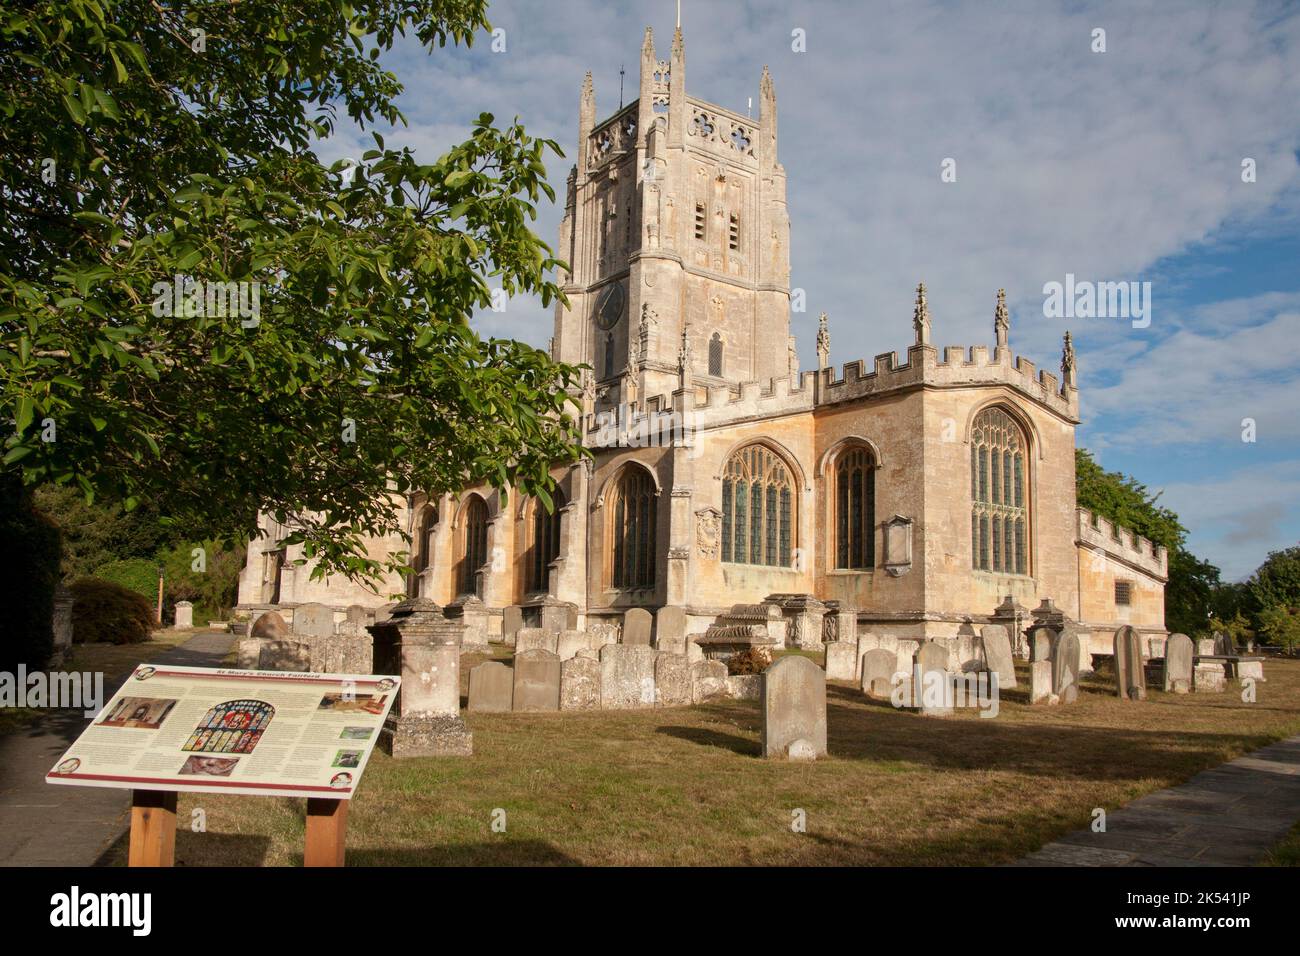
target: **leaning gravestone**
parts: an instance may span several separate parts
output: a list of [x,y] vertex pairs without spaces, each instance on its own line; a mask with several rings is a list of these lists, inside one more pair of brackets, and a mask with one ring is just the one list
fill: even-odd
[[656,651],[648,645],[632,644],[611,644],[603,647],[600,652],[601,674],[601,706],[606,709],[627,709],[653,706],[655,702],[655,685],[654,676]]
[[324,605],[316,603],[305,603],[297,606],[294,610],[292,630],[295,634],[312,637],[328,636],[334,634],[334,614],[332,609]]
[[675,654],[686,654],[686,633],[687,621],[685,611],[681,606],[667,605],[658,610],[655,616],[654,630],[656,648]]
[[837,641],[826,643],[825,648],[826,679],[837,680],[856,681],[858,675],[857,671],[858,657],[858,645],[856,639],[850,640],[842,638]]
[[984,649],[985,662],[989,670],[998,674],[998,686],[1003,689],[1017,686],[1009,636],[1006,628],[1001,625],[988,625],[981,628],[980,636]]
[[280,614],[274,611],[268,611],[259,616],[252,625],[249,636],[253,638],[279,640],[288,636],[290,629]]
[[1117,695],[1121,700],[1142,700],[1146,699],[1145,677],[1140,635],[1135,628],[1126,625],[1119,628],[1115,633],[1113,647]]
[[516,654],[529,650],[545,650],[552,653],[558,653],[558,633],[537,628],[521,628],[516,635]]
[[512,670],[501,662],[485,662],[471,669],[469,673],[469,689],[467,709],[472,712],[509,712],[512,708],[513,686],[514,676]]
[[953,692],[951,678],[947,670],[948,650],[936,641],[927,641],[921,645],[915,656],[913,670],[912,704],[920,709],[922,713],[939,716],[952,714]]
[[633,645],[650,645],[652,625],[653,620],[649,612],[641,608],[632,608],[625,613],[622,640],[624,644]]
[[806,741],[811,747],[813,757],[827,754],[826,673],[808,658],[792,655],[781,658],[762,673],[761,707],[763,716],[762,735],[762,753],[763,757],[786,756],[796,759],[808,759],[807,744],[790,749],[798,741]]
[[545,650],[534,649],[515,654],[514,665],[513,710],[518,711],[558,711],[560,702],[561,662],[558,655]]
[[1219,632],[1215,632],[1214,637],[1214,654],[1217,656],[1235,656],[1237,653],[1234,640],[1230,634]]
[[864,694],[877,699],[889,699],[892,694],[894,676],[898,669],[897,654],[891,650],[876,647],[861,656],[861,688]]
[[1078,697],[1078,678],[1079,644],[1077,635],[1071,630],[1066,630],[1054,641],[1052,664],[1052,691],[1061,703],[1073,703]]
[[663,707],[688,705],[693,702],[692,665],[685,655],[660,651],[656,659],[654,672],[656,705]]
[[504,608],[502,620],[502,636],[504,643],[510,646],[514,645],[516,636],[519,630],[523,628],[523,608],[518,605],[511,605]]
[[1165,691],[1180,694],[1188,694],[1192,689],[1194,649],[1191,639],[1186,634],[1176,633],[1170,636],[1166,642],[1163,675],[1163,687]]
[[597,660],[579,656],[563,662],[561,666],[560,689],[560,707],[561,711],[600,709],[601,664]]
[[716,661],[699,661],[691,664],[692,688],[692,703],[701,703],[714,698],[726,696],[728,687],[728,672],[725,663]]

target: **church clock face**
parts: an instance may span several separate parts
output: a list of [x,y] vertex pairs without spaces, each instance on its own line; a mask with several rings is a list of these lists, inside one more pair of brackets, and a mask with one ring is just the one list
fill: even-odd
[[618,322],[622,316],[624,303],[624,294],[620,283],[615,282],[608,286],[598,299],[596,307],[596,321],[600,328],[606,330],[613,328]]

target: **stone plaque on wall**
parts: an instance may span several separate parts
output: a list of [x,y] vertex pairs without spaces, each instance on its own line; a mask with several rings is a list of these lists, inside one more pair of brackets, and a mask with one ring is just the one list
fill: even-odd
[[896,514],[883,525],[884,555],[884,566],[886,571],[893,576],[897,577],[909,572],[912,564],[912,519]]

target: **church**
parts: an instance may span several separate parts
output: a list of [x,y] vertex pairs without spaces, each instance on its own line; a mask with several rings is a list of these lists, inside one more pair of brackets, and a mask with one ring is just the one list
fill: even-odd
[[[1128,623],[1162,646],[1167,556],[1162,548],[1075,506],[1075,443],[1080,397],[1073,349],[1067,332],[1058,376],[1011,352],[1005,295],[998,291],[992,310],[994,345],[935,347],[924,286],[918,286],[907,351],[831,367],[828,321],[821,316],[815,370],[801,371],[790,330],[789,236],[785,170],[778,159],[777,99],[773,78],[763,68],[755,120],[687,93],[684,40],[677,29],[668,59],[660,59],[646,29],[637,100],[600,120],[590,73],[581,87],[576,164],[569,173],[557,255],[571,266],[560,280],[569,302],[556,304],[552,357],[589,367],[579,399],[589,462],[555,465],[555,508],[481,485],[430,501],[416,496],[403,504],[415,574],[372,590],[337,577],[314,581],[267,517],[249,550],[238,593],[242,614],[320,602],[342,617],[348,606],[383,607],[397,594],[424,597],[481,623],[486,639],[510,638],[515,628],[559,615],[569,628],[618,628],[629,610],[640,607],[690,640],[717,623],[781,617],[789,645],[816,649],[837,627],[947,643],[997,622],[1019,637],[1036,619],[1062,621],[1076,630],[1086,653],[1110,654],[1115,628]],[[372,553],[408,550],[405,541],[370,541]]]

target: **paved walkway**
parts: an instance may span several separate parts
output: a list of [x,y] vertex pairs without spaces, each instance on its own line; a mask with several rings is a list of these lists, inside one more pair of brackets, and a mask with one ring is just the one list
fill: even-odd
[[[120,838],[129,825],[130,791],[95,787],[53,786],[44,782],[44,775],[89,722],[79,710],[57,710],[43,716],[27,728],[0,736],[0,866],[93,866],[107,848]],[[186,666],[217,666],[228,651],[234,638],[226,633],[203,632],[152,662]],[[105,703],[130,674],[105,676]]]
[[1259,863],[1300,818],[1300,735],[1268,746],[1201,773],[1181,785],[1154,792],[1106,815],[1106,833],[1095,833],[1088,829],[1074,831],[1014,864],[1021,866],[1239,866]]

